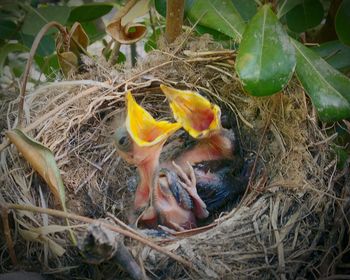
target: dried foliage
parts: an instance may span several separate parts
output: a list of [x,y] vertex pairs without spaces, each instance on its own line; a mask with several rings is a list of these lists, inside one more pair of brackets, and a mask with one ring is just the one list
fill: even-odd
[[[135,69],[110,69],[102,63],[92,63],[88,72],[70,81],[60,81],[40,87],[26,96],[25,117],[28,123],[24,131],[53,151],[66,188],[68,211],[97,219],[111,214],[126,222],[132,198],[128,186],[135,171],[118,157],[113,146],[111,137],[117,124],[124,120],[124,92],[130,89],[142,105],[156,117],[170,119],[170,110],[159,88],[160,83],[200,90],[225,110],[231,110],[237,121],[237,131],[245,156],[255,159],[255,176],[251,179],[248,191],[239,205],[215,218],[211,228],[193,236],[181,234],[171,239],[153,239],[159,244],[193,263],[195,270],[189,270],[168,257],[133,240],[126,242],[136,259],[151,277],[162,279],[238,279],[277,279],[313,278],[331,276],[338,272],[348,247],[349,185],[349,173],[337,171],[335,157],[330,148],[332,137],[328,137],[316,119],[309,100],[296,81],[292,81],[284,93],[270,98],[254,98],[243,93],[233,67],[235,53],[221,48],[206,37],[193,39],[186,33],[174,46],[150,53]],[[22,211],[13,213],[13,237],[16,243],[15,249],[18,260],[23,264],[58,275],[66,273],[77,276],[94,277],[98,274],[121,277],[124,273],[108,263],[93,267],[83,264],[75,249],[70,247],[66,232],[62,232],[63,226],[39,235],[41,240],[26,240],[21,231],[37,232],[42,226],[64,225],[64,220],[43,214],[35,214]],[[7,202],[45,207],[54,207],[52,196],[44,184],[20,155],[14,147],[10,146],[1,152],[1,183],[0,196]],[[17,114],[15,100],[8,108],[7,119],[9,124],[14,124]],[[66,249],[66,253],[60,257],[52,251],[52,243]],[[2,271],[11,267],[7,254],[1,254]],[[75,222],[74,231],[82,236],[87,230],[86,224],[80,225]]]

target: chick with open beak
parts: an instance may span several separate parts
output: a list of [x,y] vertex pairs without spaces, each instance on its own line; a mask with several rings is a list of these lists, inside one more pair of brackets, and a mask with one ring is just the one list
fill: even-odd
[[193,164],[210,160],[233,159],[235,152],[236,140],[233,131],[222,128],[220,119],[221,115],[221,110],[217,105],[212,103],[197,92],[186,90],[180,90],[163,85],[160,85],[161,89],[168,99],[173,113],[174,117],[191,136],[198,140],[195,146],[183,152],[176,160],[177,164],[186,169],[186,162]]
[[232,129],[223,128],[221,124],[221,112],[220,108],[196,92],[187,90],[180,90],[163,85],[159,86],[167,97],[175,119],[195,139],[194,144],[187,147],[173,158],[161,164],[161,167],[171,169],[173,160],[186,174],[195,173],[197,191],[200,199],[204,201],[207,211],[211,212],[221,207],[228,201],[244,191],[248,182],[249,172],[249,166],[243,166],[243,159],[237,154],[237,141],[234,133]]
[[144,109],[136,102],[130,91],[126,93],[127,116],[125,124],[117,129],[114,135],[114,139],[119,155],[129,163],[137,166],[139,174],[140,180],[135,193],[134,210],[141,210],[145,208],[149,205],[151,191],[158,182],[159,164],[159,157],[163,146],[167,139],[171,135],[182,126],[178,123],[171,123],[167,121],[157,121]]

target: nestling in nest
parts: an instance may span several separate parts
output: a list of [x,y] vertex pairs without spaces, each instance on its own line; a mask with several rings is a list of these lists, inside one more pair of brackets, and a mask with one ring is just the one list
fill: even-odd
[[[248,178],[248,174],[242,175],[240,179],[234,177],[232,166],[241,161],[238,155],[236,139],[233,131],[222,127],[220,119],[221,113],[220,108],[196,92],[178,90],[162,85],[160,87],[170,101],[170,106],[177,122],[157,121],[144,109],[136,102],[129,91],[126,95],[128,112],[125,124],[118,128],[114,136],[117,149],[120,155],[130,163],[138,167],[140,178],[136,191],[134,205],[134,210],[142,213],[137,220],[151,227],[166,226],[179,231],[196,227],[196,218],[203,219],[209,216],[208,208],[212,211],[222,206],[235,195],[244,192]],[[160,164],[159,160],[160,154],[167,139],[182,126],[197,141],[189,147],[185,147],[173,158]]]

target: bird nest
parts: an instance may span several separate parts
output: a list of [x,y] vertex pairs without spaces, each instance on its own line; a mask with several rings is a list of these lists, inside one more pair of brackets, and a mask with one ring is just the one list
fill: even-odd
[[[305,278],[309,279],[333,275],[341,262],[345,251],[347,226],[345,214],[348,206],[348,183],[344,174],[337,170],[337,159],[331,148],[331,138],[326,133],[325,126],[317,121],[309,99],[296,80],[292,80],[284,91],[271,97],[257,98],[248,95],[243,91],[234,69],[235,52],[223,49],[206,37],[198,39],[189,37],[186,42],[151,52],[133,68],[112,69],[103,63],[87,60],[87,71],[71,80],[63,80],[41,86],[27,95],[25,104],[26,132],[53,152],[65,184],[68,213],[92,218],[88,220],[70,219],[70,225],[79,240],[86,233],[91,219],[109,222],[139,238],[125,238],[125,243],[144,272],[151,278],[164,279],[215,279],[276,278],[287,279]],[[239,204],[216,215],[209,224],[196,230],[165,237],[146,237],[139,229],[132,229],[125,224],[132,204],[132,196],[127,187],[136,170],[117,155],[112,139],[112,135],[125,110],[124,92],[131,90],[139,103],[155,117],[171,120],[169,106],[159,88],[160,83],[200,90],[220,107],[232,111],[237,123],[237,133],[244,155],[255,161],[247,190]],[[23,268],[57,276],[84,277],[127,277],[124,271],[108,261],[94,266],[85,264],[75,246],[71,246],[65,221],[62,217],[29,211],[11,211],[10,222],[15,254]],[[3,200],[10,203],[48,208],[57,208],[46,185],[12,145],[1,151],[1,185],[0,194]],[[7,112],[8,123],[15,124],[17,116],[17,101],[10,103]],[[8,253],[1,253],[1,271],[11,270],[11,262]],[[3,250],[6,242],[0,237]],[[50,225],[52,230],[41,230]]]

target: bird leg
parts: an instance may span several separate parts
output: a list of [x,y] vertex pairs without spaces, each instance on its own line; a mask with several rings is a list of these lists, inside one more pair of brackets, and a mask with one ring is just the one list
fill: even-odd
[[207,208],[205,203],[204,202],[199,196],[197,192],[196,183],[196,179],[195,174],[193,168],[188,161],[187,164],[189,175],[188,175],[184,172],[182,168],[173,161],[172,163],[175,169],[177,174],[180,178],[182,181],[179,182],[184,189],[186,190],[193,200],[194,204],[194,208],[195,216],[201,219],[203,218],[207,218],[209,215],[209,213],[206,208]]

